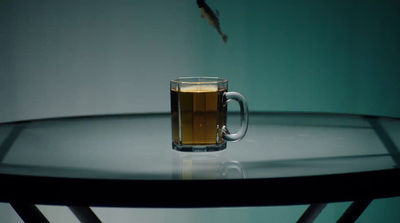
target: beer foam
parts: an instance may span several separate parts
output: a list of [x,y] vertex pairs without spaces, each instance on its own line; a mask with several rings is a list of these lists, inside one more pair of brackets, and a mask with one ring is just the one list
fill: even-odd
[[181,92],[214,92],[218,91],[218,86],[216,85],[193,85],[189,86],[182,86],[180,89]]

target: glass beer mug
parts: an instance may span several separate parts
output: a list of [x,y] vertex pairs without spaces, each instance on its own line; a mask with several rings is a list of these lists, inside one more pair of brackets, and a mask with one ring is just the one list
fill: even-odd
[[[228,80],[216,77],[182,77],[170,81],[172,137],[172,148],[179,151],[216,151],[226,149],[226,141],[238,141],[243,138],[246,133],[248,126],[248,112],[247,101],[240,93],[227,91],[228,87]],[[232,100],[238,101],[240,107],[241,125],[237,133],[230,133],[226,125],[227,115],[227,103]]]

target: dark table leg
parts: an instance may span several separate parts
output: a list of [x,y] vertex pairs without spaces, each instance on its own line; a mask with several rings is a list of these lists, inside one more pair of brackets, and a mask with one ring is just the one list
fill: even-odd
[[324,203],[320,203],[316,204],[311,204],[308,208],[299,219],[297,222],[298,223],[310,223],[314,221],[319,215],[326,206],[328,204]]
[[17,213],[25,223],[50,223],[37,207],[33,204],[15,203],[11,203],[11,205]]
[[354,201],[348,208],[340,218],[337,222],[340,223],[355,222],[358,218],[364,211],[372,201],[371,199],[367,200],[364,200]]
[[69,206],[69,208],[78,219],[83,223],[101,223],[100,219],[95,214],[90,207],[84,206]]

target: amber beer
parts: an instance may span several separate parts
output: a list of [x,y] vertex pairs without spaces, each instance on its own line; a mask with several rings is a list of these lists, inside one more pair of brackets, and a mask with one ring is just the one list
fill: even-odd
[[222,128],[226,122],[226,116],[227,108],[223,101],[224,94],[228,89],[219,89],[215,86],[201,85],[203,86],[194,86],[182,87],[179,91],[176,89],[171,89],[172,134],[172,138],[174,143],[181,145],[210,145],[221,144],[226,141],[222,137]]

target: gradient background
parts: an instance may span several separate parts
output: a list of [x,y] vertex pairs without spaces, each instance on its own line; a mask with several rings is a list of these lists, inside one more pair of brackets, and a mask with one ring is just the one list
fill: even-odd
[[[210,5],[219,10],[222,30],[229,36],[228,44],[224,44],[214,29],[202,18],[194,0],[0,0],[0,122],[51,117],[120,113],[169,112],[169,80],[178,76],[218,76],[230,79],[230,89],[244,94],[248,99],[250,111],[269,111],[332,112],[400,117],[400,1],[396,0],[207,0]],[[274,208],[240,209],[244,214],[242,218],[255,222],[267,211]],[[226,214],[227,219],[233,220],[232,214]],[[201,212],[192,211],[191,217]]]
[[221,76],[230,80],[230,90],[239,91],[247,97],[251,111],[300,111],[348,113],[393,116],[400,117],[400,2],[396,0],[352,0],[348,1],[326,0],[208,0],[210,5],[219,10],[222,30],[229,35],[228,44],[224,44],[216,31],[202,18],[194,0],[117,0],[113,1],[97,0],[0,0],[0,122],[35,118],[118,113],[169,112],[169,80],[178,76]]

